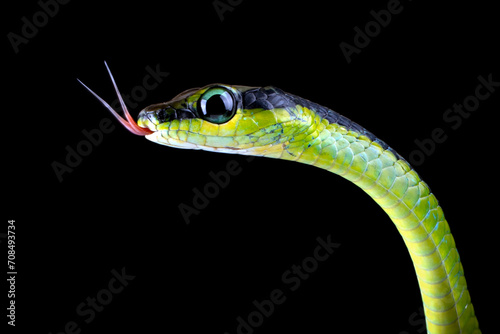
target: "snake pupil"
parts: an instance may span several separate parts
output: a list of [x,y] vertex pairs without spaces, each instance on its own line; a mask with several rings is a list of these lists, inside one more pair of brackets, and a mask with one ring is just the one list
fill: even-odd
[[227,109],[224,101],[222,100],[221,95],[215,95],[208,99],[206,103],[206,108],[208,112],[209,112],[211,116],[216,116],[224,115],[227,111]]
[[236,109],[233,95],[227,90],[221,87],[214,87],[209,89],[204,93],[203,93],[198,102],[198,111],[201,117],[206,120],[213,123],[220,124],[227,122],[234,116]]

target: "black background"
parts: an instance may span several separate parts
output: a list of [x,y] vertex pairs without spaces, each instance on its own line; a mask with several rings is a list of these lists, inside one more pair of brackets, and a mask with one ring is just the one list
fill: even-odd
[[[16,331],[34,329],[40,333],[61,333],[68,322],[75,321],[82,333],[127,332],[236,333],[237,320],[255,310],[252,301],[268,299],[272,289],[283,289],[287,298],[253,333],[335,333],[350,332],[421,333],[420,295],[411,261],[398,233],[384,212],[363,192],[341,178],[309,166],[277,160],[259,158],[248,163],[245,157],[167,148],[128,133],[113,120],[115,127],[60,183],[52,167],[53,161],[64,163],[67,145],[74,148],[85,138],[81,130],[94,130],[109,113],[75,80],[79,78],[109,102],[116,98],[102,61],[107,61],[123,94],[141,85],[148,66],[171,73],[131,111],[134,116],[146,105],[166,101],[183,90],[216,82],[259,86],[272,85],[327,106],[365,126],[406,158],[417,148],[415,140],[427,139],[435,127],[444,129],[448,137],[417,169],[440,201],[457,242],[478,319],[485,334],[494,328],[497,293],[493,276],[498,251],[495,245],[498,138],[497,134],[499,89],[454,131],[442,118],[445,111],[474,93],[480,75],[500,81],[497,22],[492,5],[407,1],[401,2],[403,10],[348,63],[339,46],[342,41],[353,45],[354,29],[374,20],[369,11],[386,9],[388,1],[351,2],[273,1],[244,0],[220,19],[211,2],[126,2],[70,1],[15,53],[6,35],[10,32],[21,34],[23,15],[30,21],[41,5],[31,0],[4,13],[5,77],[3,121],[4,233],[8,219],[16,219],[17,234]],[[194,188],[201,189],[210,181],[209,171],[218,172],[234,159],[243,170],[187,225],[179,211],[179,203],[192,204]],[[283,273],[312,254],[320,236],[342,245],[293,293],[281,279]],[[76,311],[78,305],[107,287],[114,271],[123,270],[136,277],[88,324]],[[1,292],[3,309],[7,306],[6,290]]]

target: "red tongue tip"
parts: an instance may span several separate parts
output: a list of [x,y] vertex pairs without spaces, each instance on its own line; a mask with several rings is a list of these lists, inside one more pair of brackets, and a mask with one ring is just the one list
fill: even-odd
[[144,136],[149,135],[154,133],[154,131],[152,131],[148,128],[144,128],[139,126],[135,123],[134,122],[137,133],[136,134]]
[[145,136],[154,133],[154,131],[152,131],[148,128],[140,127],[133,119],[127,111],[126,114],[127,120],[124,119],[117,114],[115,116],[125,128],[135,135]]
[[124,107],[124,113],[126,117],[126,120],[120,117],[120,122],[131,132],[137,135],[144,135],[142,136],[148,135],[153,133],[155,131],[152,131],[148,128],[140,127],[135,121],[129,113],[126,107]]

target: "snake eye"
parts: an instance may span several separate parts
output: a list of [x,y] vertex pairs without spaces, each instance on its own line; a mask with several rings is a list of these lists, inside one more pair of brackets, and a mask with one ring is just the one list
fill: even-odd
[[202,94],[197,103],[197,110],[202,119],[206,120],[213,123],[220,124],[227,122],[233,117],[236,111],[236,105],[234,97],[232,93],[223,87],[212,87]]

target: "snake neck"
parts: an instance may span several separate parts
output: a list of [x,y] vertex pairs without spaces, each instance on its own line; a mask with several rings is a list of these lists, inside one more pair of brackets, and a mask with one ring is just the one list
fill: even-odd
[[[357,125],[350,130],[345,126],[331,122],[314,111],[304,107],[302,109],[301,130],[277,149],[264,150],[260,155],[305,163],[327,170],[348,179],[366,192],[389,216],[403,238],[412,259],[420,288],[424,306],[428,333],[480,333],[457,249],[448,224],[436,198],[427,185],[403,158],[372,134]],[[291,124],[297,129],[299,124]]]

